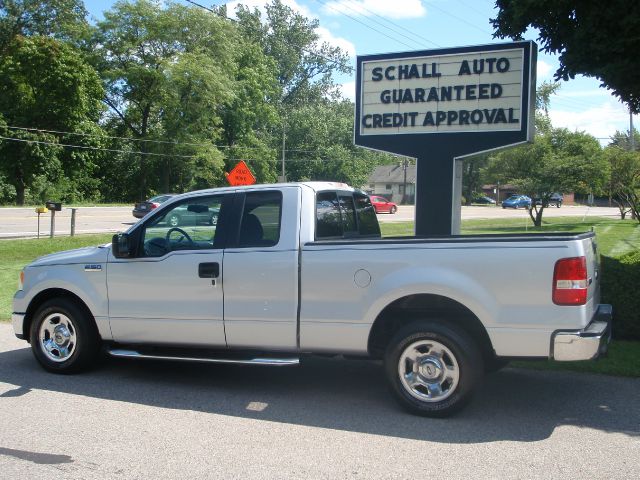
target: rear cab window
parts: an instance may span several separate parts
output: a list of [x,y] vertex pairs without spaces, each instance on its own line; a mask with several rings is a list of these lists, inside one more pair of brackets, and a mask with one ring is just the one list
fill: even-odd
[[364,193],[353,191],[323,191],[316,194],[316,231],[315,236],[316,240],[348,238],[375,238],[380,237],[380,231],[374,209],[368,196]]

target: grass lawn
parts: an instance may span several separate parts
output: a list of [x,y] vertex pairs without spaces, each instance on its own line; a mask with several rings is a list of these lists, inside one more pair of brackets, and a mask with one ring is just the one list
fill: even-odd
[[[632,250],[640,250],[640,224],[636,221],[594,217],[587,217],[584,222],[581,217],[558,217],[544,220],[542,228],[535,228],[519,219],[468,220],[462,222],[462,234],[506,233],[585,232],[595,228],[601,254],[609,256],[617,256]],[[23,240],[0,240],[0,321],[9,321],[11,312],[11,300],[17,286],[19,272],[22,267],[34,259],[45,254],[90,245],[97,245],[110,242],[112,234],[71,236],[69,237],[46,238]],[[615,341],[611,343],[609,356],[594,362],[567,362],[525,361],[512,362],[511,366],[541,369],[570,370],[617,375],[640,377],[640,342]],[[413,236],[413,222],[381,223],[383,236]]]
[[12,312],[11,303],[14,294],[18,287],[18,278],[20,270],[27,264],[37,258],[46,254],[66,250],[92,245],[98,245],[110,242],[113,234],[102,234],[98,235],[82,235],[71,237],[62,237],[18,240],[0,240],[0,321],[9,321]]
[[[543,221],[543,225],[538,228],[532,227],[530,221],[525,225],[522,219],[515,218],[503,219],[485,219],[463,220],[461,230],[462,235],[500,233],[541,233],[558,232],[577,233],[589,231],[593,228],[596,232],[600,253],[609,256],[618,256],[632,250],[640,250],[640,224],[634,220],[624,220],[602,217],[587,217],[584,222],[581,217],[554,217]],[[381,223],[382,236],[413,236],[413,222],[395,222],[393,223]]]
[[521,368],[527,368],[543,370],[568,370],[582,372],[607,374],[612,375],[634,377],[640,377],[640,342],[626,341],[614,341],[610,342],[608,355],[595,361],[577,362],[531,361],[516,361],[510,362],[509,366]]

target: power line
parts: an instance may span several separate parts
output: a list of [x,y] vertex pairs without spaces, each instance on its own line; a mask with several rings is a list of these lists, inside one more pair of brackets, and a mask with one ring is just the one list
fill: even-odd
[[[392,21],[387,18],[380,15],[374,11],[369,9],[363,4],[362,5],[358,5],[358,7],[374,16],[379,18],[392,25],[396,26],[403,31],[407,31],[405,28],[395,22]],[[442,46],[425,37],[412,31],[408,33],[410,33],[414,36],[423,40],[437,47],[441,47]],[[384,25],[379,22],[375,22],[381,25],[390,30],[400,34],[407,38],[412,39],[401,32]],[[352,0],[348,0],[352,4],[356,5]],[[357,11],[356,10],[352,8],[353,11]]]
[[[34,140],[0,136],[0,140],[12,141],[33,144],[41,144],[45,145],[69,148],[75,148],[87,150],[112,152],[113,153],[121,153],[133,155],[144,155],[162,157],[184,158],[188,159],[197,157],[197,155],[164,154],[160,153],[124,150],[73,144],[58,143],[40,140]],[[343,161],[349,161],[340,158],[318,157],[317,158],[297,159],[290,159],[287,161],[304,162],[313,162],[330,160]],[[237,161],[242,160],[250,162],[259,161],[271,161],[276,162],[276,159],[258,159],[238,158],[224,157],[225,160],[232,161]],[[291,149],[286,151],[293,151],[301,153],[314,153],[314,151],[308,150]]]
[[[22,127],[3,125],[0,128],[43,133],[50,133],[62,135],[74,135],[92,138],[106,138],[140,142],[145,142],[161,144],[196,146],[204,146],[215,147],[219,149],[228,149],[263,150],[265,147],[259,147],[219,145],[211,143],[200,143],[180,142],[167,140],[147,139],[143,139],[99,134],[95,134],[80,132],[72,132],[55,130],[41,129],[30,127]],[[287,149],[286,151],[292,152],[311,153],[314,151],[299,149]]]
[[429,3],[429,7],[435,8],[435,9],[440,11],[446,15],[447,15],[480,31],[487,34],[492,35],[492,32],[490,32],[479,27],[475,24],[455,15],[451,13],[450,13],[442,8],[437,6],[433,3]]
[[414,48],[413,46],[408,44],[381,31],[362,21],[361,21],[354,17],[344,12],[343,12],[331,5],[322,0],[315,0],[319,3],[323,4],[328,8],[335,11],[340,14],[345,16],[362,25],[388,38],[409,48]]
[[[369,13],[373,16],[380,18],[386,22],[402,30],[398,30],[387,25],[373,18],[369,18],[369,20],[392,32],[397,35],[399,35],[415,43],[421,47],[424,47],[421,43],[411,36],[405,34],[401,26],[379,15],[373,11],[367,8],[363,5],[356,5],[359,7],[355,8],[346,2],[343,2],[343,6],[349,9],[357,15],[361,15],[361,9]],[[322,0],[314,0],[318,3],[325,5],[325,7],[331,9],[352,19],[370,28],[379,33],[383,33],[358,20],[339,10],[333,6]],[[432,41],[414,33],[410,32],[416,37],[420,38],[427,42],[439,47],[439,45]],[[355,5],[353,2],[348,2]],[[393,39],[399,42],[399,40]]]
[[38,140],[22,139],[10,137],[0,136],[1,140],[15,141],[17,142],[41,144],[46,145],[62,147],[75,148],[90,150],[103,151],[118,153],[136,154],[165,157],[184,158],[193,158],[196,156],[180,155],[164,154],[151,152],[131,151],[98,147],[94,147],[82,145],[66,144],[44,141]]

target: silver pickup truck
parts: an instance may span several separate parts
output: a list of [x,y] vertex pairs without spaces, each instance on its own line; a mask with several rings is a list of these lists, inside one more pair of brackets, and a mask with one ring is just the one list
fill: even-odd
[[[271,365],[296,365],[303,354],[339,354],[381,359],[394,396],[410,411],[427,416],[445,416],[463,407],[486,372],[497,369],[512,358],[548,358],[558,360],[589,360],[605,351],[610,336],[611,306],[599,304],[599,263],[594,234],[484,235],[431,238],[383,238],[368,196],[343,184],[310,182],[306,183],[211,189],[176,196],[106,245],[44,256],[24,268],[13,304],[13,327],[17,336],[30,342],[36,358],[48,371],[66,373],[88,368],[102,351],[117,357],[149,358]],[[180,222],[169,221],[180,210]]]

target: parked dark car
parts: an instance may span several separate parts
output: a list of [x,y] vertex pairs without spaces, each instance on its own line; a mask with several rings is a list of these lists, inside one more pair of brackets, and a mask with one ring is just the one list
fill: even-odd
[[[550,198],[549,197],[548,204],[544,207],[550,206],[554,206],[558,208],[562,207],[563,199],[563,195],[560,193],[553,193]],[[540,198],[535,198],[534,200],[536,205],[542,205],[542,199]]]
[[374,195],[369,197],[376,213],[388,213],[392,214],[396,213],[397,209],[397,205],[383,197]]
[[213,207],[208,207],[207,205],[193,204],[184,204],[176,207],[166,214],[164,220],[169,227],[208,225],[216,225],[217,223],[219,212],[219,208]]
[[162,194],[153,197],[148,200],[144,202],[136,203],[132,212],[133,216],[138,219],[142,218],[150,212],[156,209],[161,204],[176,195],[174,194]]
[[492,198],[487,196],[482,195],[484,196],[479,196],[475,197],[472,199],[472,203],[479,204],[492,205],[496,205],[496,201]]
[[531,198],[525,195],[513,195],[508,198],[502,202],[502,208],[512,208],[516,209],[521,208],[528,208],[531,206],[532,202]]

